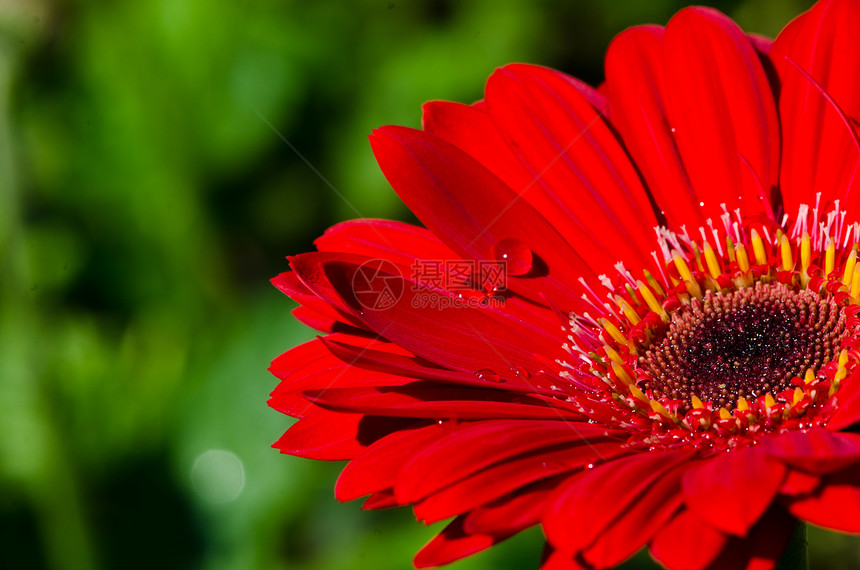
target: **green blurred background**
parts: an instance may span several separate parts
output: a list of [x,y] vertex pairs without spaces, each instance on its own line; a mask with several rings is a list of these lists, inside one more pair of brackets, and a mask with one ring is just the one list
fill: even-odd
[[[53,569],[409,569],[412,556],[438,529],[415,524],[409,511],[361,512],[358,504],[337,504],[331,490],[340,466],[281,456],[269,446],[291,422],[264,404],[276,381],[265,369],[277,353],[314,336],[290,317],[291,302],[268,284],[268,278],[287,268],[283,256],[311,249],[313,239],[331,224],[352,217],[410,218],[375,166],[365,135],[381,124],[419,125],[421,103],[429,99],[476,100],[490,71],[506,62],[525,61],[555,66],[595,84],[601,80],[602,56],[611,37],[629,25],[666,21],[682,2],[637,0],[542,2],[489,0],[325,2],[262,0],[181,0],[69,1],[0,0],[0,471],[0,568]],[[772,35],[808,1],[726,1],[717,5],[747,29]],[[534,529],[493,550],[452,566],[457,569],[534,568],[540,552],[540,532]],[[813,553],[819,567],[853,568],[860,564],[857,541],[816,532]],[[627,566],[649,567],[642,555]]]

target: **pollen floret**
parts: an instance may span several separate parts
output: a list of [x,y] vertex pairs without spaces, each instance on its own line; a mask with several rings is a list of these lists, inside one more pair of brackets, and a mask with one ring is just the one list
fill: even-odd
[[571,315],[570,352],[582,362],[579,366],[566,365],[568,377],[591,379],[594,400],[612,401],[620,413],[611,418],[622,424],[639,426],[630,443],[652,447],[696,439],[708,447],[737,446],[743,437],[783,429],[809,427],[827,422],[839,384],[860,360],[860,265],[856,264],[858,224],[842,228],[838,206],[819,224],[817,208],[813,210],[816,228],[810,236],[807,221],[809,209],[804,206],[790,235],[779,229],[772,233],[765,228],[743,231],[739,212],[734,223],[728,213],[723,217],[725,234],[701,232],[701,242],[662,228],[656,229],[663,256],[659,279],[647,271],[637,280],[619,264],[618,286],[603,278],[610,301],[597,305],[598,293],[590,291],[595,314]]

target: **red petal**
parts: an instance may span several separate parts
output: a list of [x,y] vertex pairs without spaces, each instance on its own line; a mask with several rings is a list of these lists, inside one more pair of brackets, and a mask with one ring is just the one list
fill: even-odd
[[400,387],[331,388],[305,392],[305,396],[318,406],[348,412],[358,412],[371,415],[423,418],[448,418],[458,420],[512,418],[521,419],[576,420],[582,417],[578,413],[552,406],[542,400],[496,390],[449,387],[420,382]]
[[860,421],[860,372],[855,371],[843,381],[831,400],[835,406],[836,410],[828,421],[827,428],[834,431],[850,428]]
[[606,568],[619,564],[643,547],[679,509],[682,505],[682,496],[680,492],[680,481],[686,466],[682,465],[666,473],[649,488],[613,523],[600,534],[595,542],[583,554],[584,559],[597,567]]
[[354,326],[361,326],[361,323],[350,314],[346,312],[339,311],[314,293],[303,284],[294,272],[290,271],[279,274],[277,277],[271,279],[272,284],[302,306],[316,316],[307,315],[308,319],[326,327],[324,328],[313,327],[329,333],[335,323],[342,322]]
[[650,550],[653,557],[663,565],[674,570],[701,570],[708,567],[711,562],[721,553],[729,537],[703,521],[689,510],[683,510],[674,517],[671,522],[658,532],[651,543]]
[[584,564],[575,559],[568,553],[550,549],[550,554],[545,559],[539,570],[594,570],[593,567]]
[[688,508],[708,523],[727,533],[744,536],[768,508],[779,489],[786,474],[786,468],[783,464],[768,458],[765,450],[759,447],[748,447],[728,452],[700,462],[687,471],[683,479],[683,489]]
[[[301,394],[306,390],[369,385],[378,386],[399,385],[411,381],[411,379],[354,367],[331,354],[322,339],[315,339],[292,349],[277,357],[270,366],[269,371],[282,380],[272,393],[272,397],[268,402],[270,407],[293,417],[301,417],[314,406]],[[349,335],[332,334],[331,339],[349,340],[363,345],[366,351],[371,345],[379,349],[396,350],[390,344]]]
[[644,26],[630,29],[618,35],[609,46],[605,63],[607,82],[612,108],[613,123],[620,133],[659,208],[664,214],[670,226],[678,228],[685,223],[690,229],[706,224],[699,203],[700,199],[690,185],[671,131],[665,106],[662,48],[663,28],[656,26]]
[[430,523],[463,513],[492,501],[532,483],[582,468],[589,464],[613,458],[626,451],[619,442],[598,443],[589,445],[581,444],[550,450],[544,450],[500,463],[485,469],[426,498],[415,507],[416,516],[421,520]]
[[793,470],[789,470],[785,480],[779,491],[779,495],[796,496],[808,495],[813,492],[818,486],[820,482],[820,477],[800,471]]
[[387,179],[413,213],[437,236],[465,259],[496,260],[495,245],[505,240],[516,240],[532,251],[537,264],[525,278],[508,279],[508,287],[538,301],[542,294],[559,305],[573,310],[581,306],[578,292],[572,286],[581,275],[593,283],[597,283],[595,274],[547,220],[524,201],[509,187],[469,156],[449,143],[428,133],[402,127],[386,127],[375,130],[370,143]]
[[532,184],[533,178],[503,139],[486,110],[485,105],[479,106],[437,101],[424,104],[423,125],[425,131],[444,139],[464,151],[483,165],[513,190],[521,190]]
[[[773,94],[758,56],[747,37],[735,23],[714,9],[690,8],[677,13],[667,25],[663,45],[667,107],[675,138],[689,178],[698,196],[704,196],[703,215],[716,218],[723,212],[719,204],[724,203],[731,210],[742,206],[745,216],[767,215],[771,192],[778,180],[780,134]],[[759,199],[763,187],[765,200]]]
[[399,506],[401,506],[396,500],[393,494],[390,490],[374,492],[372,495],[368,497],[362,505],[362,510],[372,510],[392,508]]
[[479,533],[502,534],[508,532],[518,532],[537,524],[551,494],[555,488],[555,481],[551,480],[531,486],[508,497],[504,497],[490,504],[474,509],[465,515],[464,524],[464,530],[474,534]]
[[362,219],[343,222],[328,229],[323,236],[316,239],[315,244],[320,251],[343,252],[365,256],[369,258],[381,258],[389,260],[398,265],[409,267],[418,259],[425,260],[451,260],[459,257],[427,229],[396,221],[372,219]]
[[577,244],[577,249],[591,268],[606,273],[621,258],[631,271],[650,266],[655,222],[652,206],[628,157],[600,115],[570,80],[561,73],[541,67],[525,65],[509,65],[495,72],[489,79],[486,90],[486,102],[494,122],[534,177],[534,183],[526,188],[515,189],[559,230],[569,243]]
[[789,541],[797,521],[780,508],[775,507],[768,510],[758,523],[751,529],[747,537],[743,538],[731,537],[720,555],[708,568],[712,570],[723,570],[727,568],[733,568],[749,570],[771,570],[776,567]]
[[507,536],[499,537],[481,534],[477,535],[467,534],[462,527],[462,516],[451,522],[444,530],[427,544],[414,558],[414,565],[418,568],[434,567],[450,563],[483,550],[507,538]]
[[[455,371],[437,367],[428,362],[413,356],[407,356],[379,350],[373,350],[359,344],[355,346],[328,339],[332,336],[320,339],[334,355],[349,365],[419,380],[428,380],[446,384],[484,388],[488,388],[488,380],[471,373]],[[498,370],[499,378],[505,391],[554,397],[557,393],[548,386],[543,386],[542,376],[523,378],[517,375],[515,370]]]
[[783,149],[781,183],[788,213],[793,214],[800,203],[811,203],[811,191],[822,191],[824,200],[843,199],[843,207],[849,211],[849,222],[855,220],[860,197],[858,192],[848,192],[858,182],[860,158],[850,130],[838,113],[813,84],[789,64],[789,59],[807,72],[849,117],[860,118],[860,100],[855,79],[860,73],[860,39],[854,31],[860,27],[860,6],[852,0],[832,0],[818,3],[808,12],[790,23],[775,41],[770,55],[781,77],[780,114],[782,122]]
[[790,466],[817,474],[821,474],[833,472],[860,461],[860,436],[848,433],[830,432],[824,429],[814,429],[804,432],[797,431],[785,433],[765,440],[765,447],[770,455],[779,459]]
[[335,497],[341,501],[349,501],[371,493],[394,487],[399,470],[417,450],[428,443],[447,435],[448,431],[445,426],[434,424],[417,430],[393,433],[381,439],[350,462],[342,471],[335,487]]
[[451,435],[419,451],[405,468],[395,490],[398,498],[405,503],[417,501],[443,488],[498,462],[514,458],[519,455],[555,445],[585,440],[594,443],[615,434],[600,426],[571,422],[528,420],[491,420],[463,426]]
[[547,538],[554,547],[569,552],[581,551],[592,544],[664,475],[689,456],[684,453],[671,451],[641,454],[610,461],[571,479],[567,484],[560,488],[551,506],[544,515],[543,524]]
[[359,425],[364,416],[357,414],[342,414],[316,409],[290,427],[273,446],[283,453],[311,459],[326,460],[342,460],[351,459],[366,448],[358,439]]
[[[395,343],[432,362],[462,371],[475,372],[482,369],[507,370],[517,366],[522,367],[533,375],[545,367],[534,355],[539,353],[550,358],[564,358],[565,354],[558,339],[531,325],[492,308],[459,303],[454,294],[429,288],[396,275],[381,271],[371,274],[356,264],[336,261],[323,261],[324,274],[353,312],[357,314],[367,327]],[[353,288],[358,276],[367,279],[372,290],[380,291],[387,287],[399,292],[399,299],[389,306],[376,310],[364,306]]]
[[810,496],[796,498],[789,503],[789,512],[798,518],[823,527],[843,532],[860,533],[860,484],[858,484],[860,472],[856,468],[831,476],[823,480],[818,491]]

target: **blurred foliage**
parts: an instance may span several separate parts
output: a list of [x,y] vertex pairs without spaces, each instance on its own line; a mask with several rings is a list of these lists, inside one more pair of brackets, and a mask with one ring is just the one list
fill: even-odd
[[[429,99],[476,100],[491,69],[514,60],[554,65],[595,84],[601,80],[602,55],[612,35],[632,24],[666,21],[682,4],[676,1],[558,2],[467,0],[334,2],[193,0],[62,1],[0,0],[0,349],[0,567],[69,570],[94,568],[309,569],[402,568],[439,527],[425,529],[406,511],[362,512],[357,504],[337,505],[331,491],[339,466],[280,456],[268,447],[290,422],[264,405],[275,381],[264,369],[277,353],[314,336],[290,318],[291,303],[266,283],[285,266],[282,256],[307,250],[326,226],[349,217],[410,217],[379,173],[365,139],[372,128],[389,123],[419,125],[421,103]],[[716,4],[750,30],[773,35],[807,1],[724,1]],[[493,550],[452,566],[461,569],[533,567],[540,554],[540,531],[534,529]],[[817,538],[831,554],[832,567],[852,567],[858,563],[857,543],[827,533]],[[642,555],[628,567],[650,566]]]

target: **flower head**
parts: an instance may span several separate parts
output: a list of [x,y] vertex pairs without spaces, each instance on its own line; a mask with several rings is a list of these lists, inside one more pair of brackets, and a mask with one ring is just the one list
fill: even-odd
[[419,567],[443,564],[479,551],[533,525],[542,524],[548,544],[542,568],[608,568],[644,547],[668,568],[773,567],[799,519],[845,532],[860,532],[860,436],[850,432],[860,420],[860,144],[857,121],[860,116],[860,2],[826,0],[792,22],[774,41],[747,35],[719,11],[685,8],[666,25],[628,29],[614,40],[606,57],[606,83],[595,89],[556,71],[529,65],[504,66],[489,78],[484,100],[472,105],[436,102],[425,105],[423,130],[384,126],[371,136],[372,148],[389,182],[426,227],[379,220],[360,220],[336,225],[317,241],[318,251],[290,258],[291,270],[272,281],[301,304],[295,316],[327,334],[284,354],[270,368],[281,380],[269,405],[300,420],[274,445],[284,452],[309,458],[349,460],[335,488],[341,501],[367,496],[367,509],[411,504],[420,521],[454,520],[414,560]]

